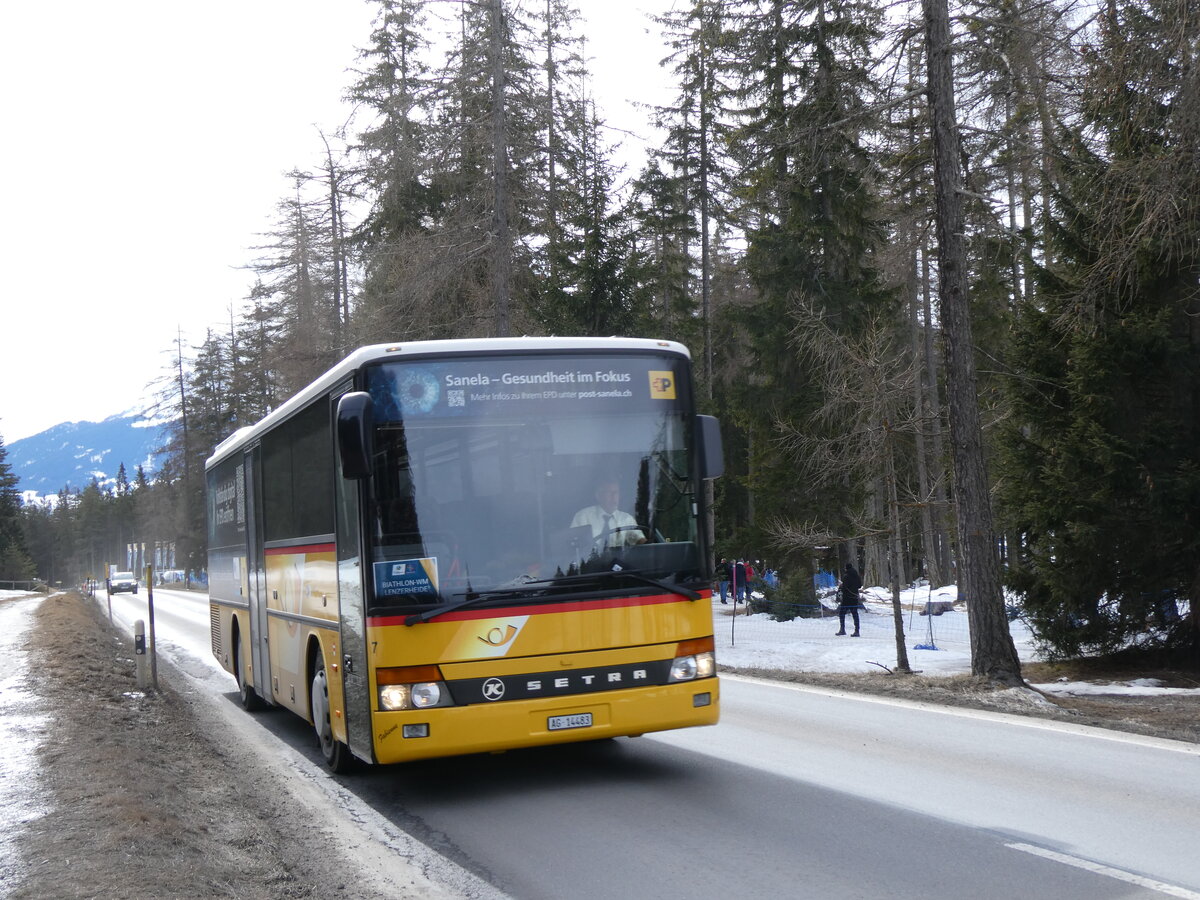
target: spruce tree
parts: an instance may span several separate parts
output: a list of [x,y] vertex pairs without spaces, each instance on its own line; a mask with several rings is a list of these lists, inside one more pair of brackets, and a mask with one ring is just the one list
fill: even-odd
[[[881,310],[896,310],[895,296],[882,281],[875,259],[885,237],[866,108],[873,93],[870,71],[872,46],[879,33],[880,12],[867,4],[855,2],[789,4],[777,2],[741,5],[729,18],[737,24],[725,38],[727,58],[722,80],[739,105],[738,126],[731,139],[732,152],[743,168],[737,211],[748,242],[745,265],[756,294],[745,305],[727,309],[719,327],[732,354],[723,395],[745,439],[745,518],[802,521],[818,515],[845,536],[869,485],[844,483],[816,486],[793,476],[797,461],[780,450],[780,430],[830,427],[815,419],[826,388],[791,337],[801,315],[812,309],[834,330],[854,334]],[[796,556],[810,561],[812,552],[795,547]]]
[[695,240],[696,229],[686,205],[686,183],[680,175],[666,173],[657,160],[651,160],[632,184],[632,195],[625,212],[632,223],[629,265],[635,285],[634,307],[639,313],[639,332],[679,341],[691,347],[703,347],[703,324],[694,313],[695,304],[688,288],[690,277],[689,245]]
[[584,133],[576,136],[583,139],[582,151],[573,163],[575,183],[570,203],[564,207],[554,249],[546,257],[553,275],[541,291],[535,314],[540,328],[551,334],[605,335],[639,333],[639,319],[634,304],[634,288],[629,261],[632,248],[632,224],[626,219],[624,207],[614,202],[616,172],[602,138],[602,124],[594,112]]
[[436,86],[430,69],[428,28],[430,17],[423,3],[412,0],[375,0],[378,8],[368,45],[360,51],[358,69],[346,95],[361,111],[363,123],[357,137],[358,191],[370,205],[351,237],[364,263],[364,280],[354,332],[359,343],[422,335],[419,322],[430,321],[432,297],[444,287],[433,271],[433,256],[423,238],[435,224],[439,196],[433,177],[432,97]]
[[8,452],[2,437],[0,437],[0,580],[28,580],[34,577],[34,565],[26,549],[21,520],[21,504],[18,489],[19,479],[7,460]]
[[[1200,144],[1200,74],[1195,49],[1200,20],[1194,6],[1153,2],[1113,2],[1098,17],[1086,55],[1083,127],[1068,134],[1049,266],[1041,274],[1041,304],[1023,307],[1016,340],[1026,371],[1012,381],[1015,416],[1006,441],[1004,493],[1015,524],[1024,536],[1023,555],[1013,577],[1037,633],[1053,651],[1066,655],[1181,640],[1194,656],[1200,649],[1200,415],[1200,179],[1194,152]],[[1180,623],[1178,601],[1191,600],[1190,620]]]
[[668,134],[658,158],[682,181],[687,208],[694,219],[694,230],[698,246],[691,251],[696,283],[691,291],[698,299],[696,312],[702,328],[701,345],[692,352],[699,357],[697,368],[703,397],[712,397],[714,362],[712,278],[717,251],[713,239],[722,222],[730,170],[723,142],[729,126],[725,108],[729,93],[723,81],[726,34],[726,6],[713,0],[696,0],[692,4],[660,17],[671,53],[664,61],[676,78],[679,91],[674,105],[657,110],[659,122]]

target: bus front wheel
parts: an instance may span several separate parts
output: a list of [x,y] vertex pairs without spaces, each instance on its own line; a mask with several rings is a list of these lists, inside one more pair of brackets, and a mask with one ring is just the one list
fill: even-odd
[[352,757],[347,746],[335,738],[332,730],[331,713],[328,695],[328,684],[323,660],[318,657],[311,685],[311,707],[314,727],[322,754],[329,768],[336,773],[343,773],[352,769]]

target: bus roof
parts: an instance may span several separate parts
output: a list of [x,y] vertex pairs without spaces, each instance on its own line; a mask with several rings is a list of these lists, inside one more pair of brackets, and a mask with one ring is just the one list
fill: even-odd
[[364,364],[391,357],[485,353],[527,352],[632,350],[636,351],[671,352],[691,358],[686,346],[673,341],[612,336],[608,337],[513,337],[416,341],[366,346],[356,350],[255,424],[239,428],[217,445],[206,462],[207,470],[246,444],[288,418],[315,398],[327,392]]

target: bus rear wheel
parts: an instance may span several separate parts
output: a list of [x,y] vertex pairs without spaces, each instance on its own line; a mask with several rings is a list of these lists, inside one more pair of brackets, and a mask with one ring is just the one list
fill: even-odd
[[334,737],[332,729],[331,712],[328,696],[328,684],[323,660],[318,658],[312,681],[310,694],[313,723],[320,748],[326,763],[331,770],[337,773],[344,773],[352,769],[353,759],[348,747]]
[[240,658],[240,635],[235,634],[233,645],[233,666],[235,677],[239,690],[240,704],[248,711],[254,712],[265,708],[265,704],[251,685],[246,680]]

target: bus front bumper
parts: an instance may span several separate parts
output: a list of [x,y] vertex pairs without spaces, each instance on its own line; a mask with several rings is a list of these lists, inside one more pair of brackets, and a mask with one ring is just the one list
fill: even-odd
[[643,687],[553,698],[543,698],[399,712],[375,712],[373,736],[376,762],[384,764],[444,756],[501,751],[529,747],[602,739],[717,723],[719,716],[719,683],[716,677],[655,687]]

